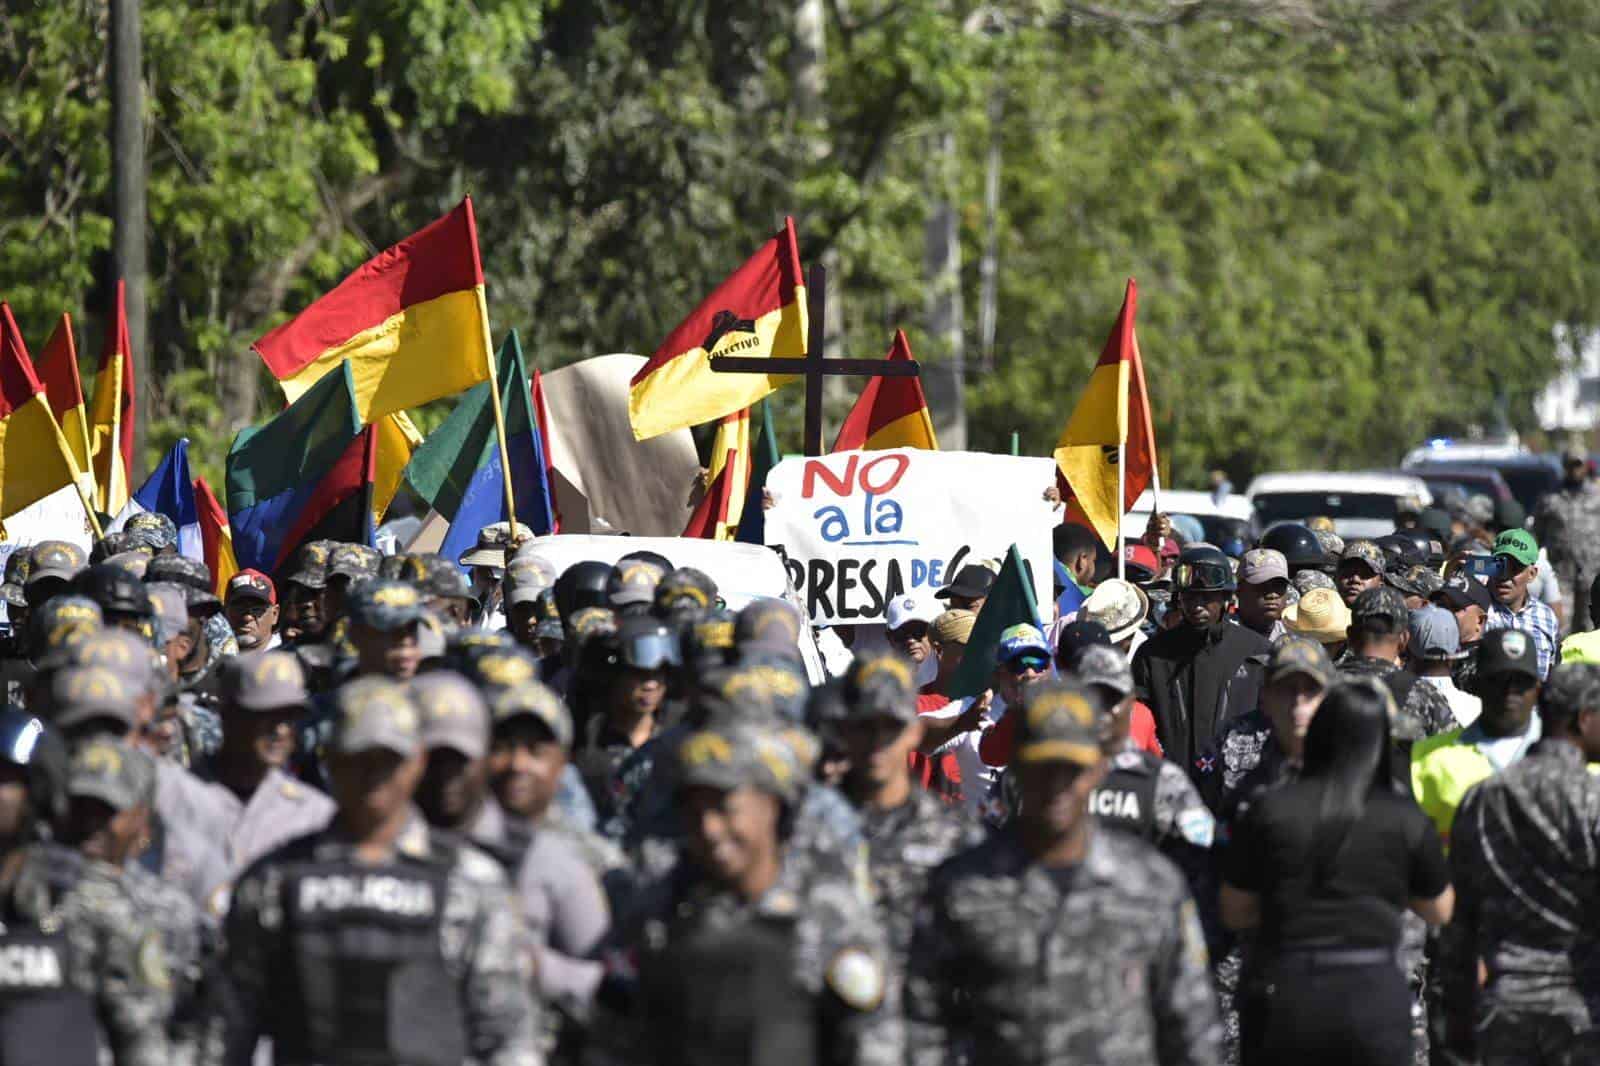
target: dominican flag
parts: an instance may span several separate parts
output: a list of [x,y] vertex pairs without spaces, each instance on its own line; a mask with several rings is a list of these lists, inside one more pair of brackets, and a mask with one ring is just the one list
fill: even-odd
[[149,512],[164,514],[174,522],[178,532],[178,550],[181,555],[202,562],[206,561],[199,514],[188,457],[188,439],[180,438],[143,485],[128,501],[115,517],[110,528],[119,531],[133,514]]

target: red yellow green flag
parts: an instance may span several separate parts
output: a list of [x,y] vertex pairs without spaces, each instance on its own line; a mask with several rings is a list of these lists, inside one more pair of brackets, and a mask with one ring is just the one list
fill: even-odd
[[711,464],[707,476],[707,491],[692,515],[682,535],[695,538],[732,541],[736,539],[748,492],[751,471],[750,412],[747,408],[721,419],[712,445]]
[[196,477],[193,483],[198,520],[202,540],[204,560],[213,577],[213,592],[220,598],[225,598],[227,582],[239,569],[234,552],[228,516],[208,484],[203,477]]
[[471,199],[467,197],[456,209],[371,259],[294,318],[266,334],[253,345],[292,403],[324,375],[348,360],[352,367],[359,413],[364,424],[463,391],[490,377],[490,349],[484,282]]
[[76,481],[79,474],[8,305],[0,301],[0,520]]
[[381,523],[403,480],[403,471],[424,439],[405,412],[395,412],[375,423],[375,465],[373,487],[374,525]]
[[92,495],[92,455],[84,393],[82,389],[71,317],[64,311],[35,363],[41,383],[45,386],[48,401],[55,415],[87,491]]
[[[834,453],[862,449],[875,450],[901,447],[938,450],[936,437],[920,380],[915,377],[895,378],[871,377],[843,423],[832,449]],[[910,361],[912,357],[908,339],[902,330],[896,330],[888,357],[889,361]]]
[[[1069,509],[1069,520],[1075,519],[1092,528],[1106,545],[1115,549],[1122,515],[1151,483],[1156,457],[1147,390],[1134,325],[1137,302],[1136,282],[1129,279],[1120,313],[1086,387],[1053,452]],[[1119,450],[1125,461],[1122,500],[1117,499]]]
[[127,504],[131,489],[135,408],[135,379],[126,313],[125,284],[120,278],[116,284],[113,312],[108,322],[88,419],[95,492],[94,506],[104,514],[115,515]]
[[752,405],[794,378],[790,375],[720,373],[711,369],[711,357],[788,358],[804,356],[807,349],[807,317],[806,296],[793,221],[786,217],[784,229],[727,278],[678,325],[631,381],[629,412],[634,436],[640,440],[722,418]]

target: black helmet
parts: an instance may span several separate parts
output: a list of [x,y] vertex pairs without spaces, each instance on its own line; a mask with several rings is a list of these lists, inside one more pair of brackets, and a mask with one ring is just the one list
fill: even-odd
[[557,605],[563,620],[568,619],[579,610],[586,607],[608,607],[607,588],[613,567],[603,562],[590,560],[573,564],[560,574],[555,583],[555,592]]
[[1375,543],[1384,554],[1388,565],[1398,564],[1402,568],[1427,565],[1430,554],[1431,537],[1425,530],[1414,529],[1395,532],[1377,539]]
[[1266,532],[1260,540],[1259,547],[1278,551],[1284,556],[1291,574],[1302,569],[1331,570],[1331,564],[1316,534],[1303,524],[1285,522],[1274,526]]
[[678,637],[666,623],[649,616],[630,616],[620,619],[615,637],[619,662],[623,666],[645,670],[658,670],[677,666],[681,661]]
[[143,583],[115,564],[102,563],[92,567],[75,579],[75,592],[92,600],[105,612],[118,612],[145,618],[154,617],[153,604]]
[[1193,591],[1235,591],[1237,586],[1230,559],[1217,547],[1199,542],[1183,549],[1173,570],[1173,581],[1176,589]]

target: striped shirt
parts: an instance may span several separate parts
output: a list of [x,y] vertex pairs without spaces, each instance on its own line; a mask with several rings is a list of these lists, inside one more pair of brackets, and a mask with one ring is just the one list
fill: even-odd
[[1534,641],[1538,662],[1539,680],[1546,679],[1556,658],[1559,629],[1555,613],[1549,605],[1530,596],[1521,610],[1513,611],[1497,602],[1492,604],[1486,620],[1485,630],[1516,629],[1528,634]]

